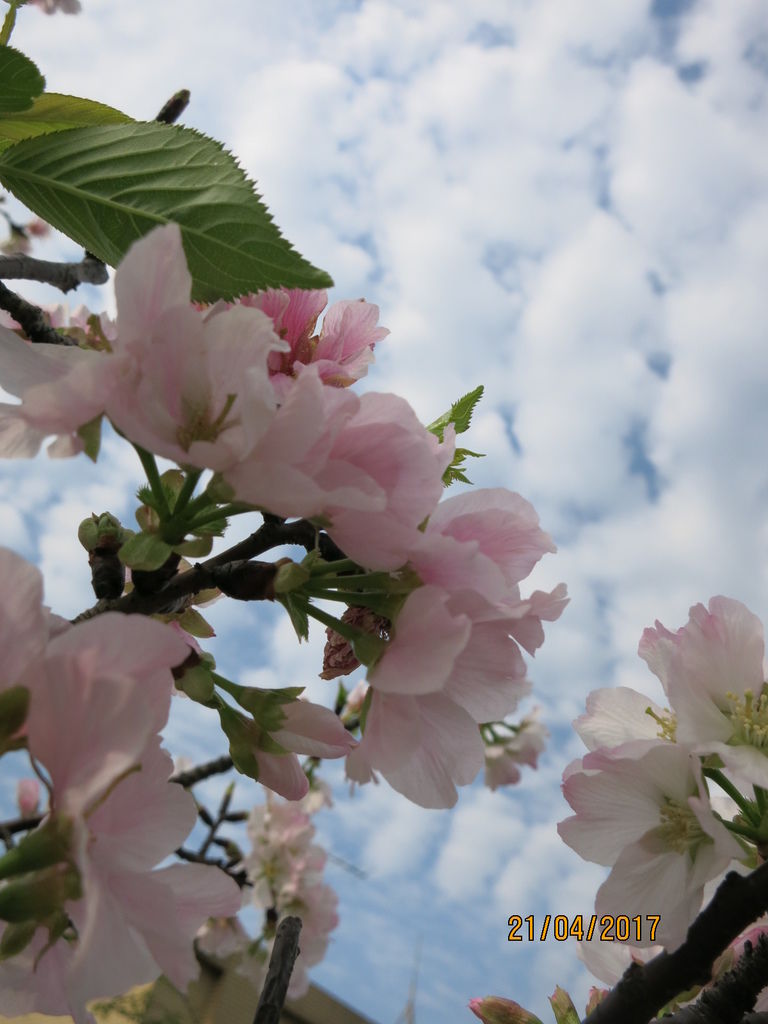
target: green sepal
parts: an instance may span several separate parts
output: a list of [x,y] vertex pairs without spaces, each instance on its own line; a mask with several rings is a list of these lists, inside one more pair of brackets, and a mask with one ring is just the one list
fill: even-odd
[[176,617],[175,621],[187,632],[193,636],[202,639],[208,639],[215,636],[215,632],[207,621],[196,609],[189,607]]
[[275,594],[286,594],[301,588],[310,578],[310,570],[304,565],[291,561],[287,561],[279,566],[274,581],[274,588]]
[[64,868],[58,865],[45,870],[26,875],[17,880],[10,881],[0,888],[0,920],[15,923],[33,920],[41,921],[60,910],[65,901],[81,898],[82,892],[79,873],[71,865]]
[[207,485],[204,493],[208,495],[214,504],[231,503],[235,498],[235,491],[233,487],[225,481],[220,473],[215,473]]
[[183,556],[188,556],[192,558],[206,557],[211,551],[213,543],[213,535],[199,536],[194,539],[186,540],[178,544],[173,545],[173,551]]
[[307,609],[309,605],[309,600],[307,596],[299,591],[292,591],[284,594],[276,595],[276,599],[283,605],[288,613],[299,641],[308,639],[309,631],[309,625]]
[[0,879],[5,879],[35,871],[65,861],[70,857],[72,834],[72,820],[62,816],[54,816],[39,827],[28,833],[0,858]]
[[268,734],[283,728],[286,716],[282,709],[284,705],[291,703],[296,700],[303,691],[304,687],[292,687],[270,690],[234,685],[231,692],[238,704],[251,714],[255,722]]
[[38,927],[38,922],[33,919],[16,923],[7,924],[0,939],[0,962],[11,958],[24,950],[32,940]]
[[176,688],[185,693],[193,700],[199,703],[207,705],[214,696],[215,688],[212,673],[205,665],[199,664],[183,672],[182,676],[175,681]]
[[25,723],[29,706],[29,691],[26,687],[18,686],[12,686],[0,692],[0,752],[6,749],[6,745]]
[[580,1017],[568,993],[559,986],[556,986],[554,993],[549,999],[557,1024],[580,1024]]
[[172,547],[155,534],[142,532],[133,536],[120,548],[119,557],[123,564],[133,569],[148,571],[160,568],[165,563],[172,552]]
[[92,462],[96,462],[100,451],[103,414],[100,414],[81,426],[77,430],[77,434],[84,443],[84,453]]
[[362,634],[350,642],[355,656],[360,663],[371,669],[378,661],[382,656],[388,645],[387,641],[375,636],[368,634]]

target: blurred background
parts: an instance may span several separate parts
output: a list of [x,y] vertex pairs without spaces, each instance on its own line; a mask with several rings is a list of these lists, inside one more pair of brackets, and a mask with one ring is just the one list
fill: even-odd
[[[538,705],[551,734],[549,748],[516,788],[491,793],[478,780],[450,812],[422,811],[382,784],[350,795],[339,764],[326,766],[337,803],[314,819],[332,860],[325,876],[339,893],[341,921],[313,980],[380,1024],[395,1024],[414,984],[417,1024],[472,1021],[467,999],[492,993],[512,997],[548,1021],[547,997],[558,983],[571,991],[581,1012],[590,982],[570,942],[507,942],[509,915],[589,914],[603,870],[583,862],[558,839],[555,824],[569,813],[558,788],[563,767],[583,750],[570,725],[594,687],[628,684],[657,697],[656,681],[635,653],[642,629],[658,619],[673,630],[687,622],[689,606],[719,593],[740,599],[764,619],[768,613],[768,374],[766,260],[768,253],[768,3],[764,0],[536,0],[475,0],[470,5],[423,0],[226,0],[220,3],[82,0],[82,14],[47,16],[31,6],[20,11],[12,42],[38,63],[50,90],[102,100],[139,119],[152,119],[169,95],[186,86],[193,96],[181,122],[223,141],[255,181],[284,235],[337,282],[328,299],[363,298],[380,305],[380,322],[391,330],[361,388],[398,392],[429,422],[477,383],[487,388],[464,443],[487,456],[468,468],[475,486],[506,486],[532,501],[560,550],[546,558],[522,591],[567,582],[572,601],[529,669],[535,692],[522,711]],[[75,537],[80,519],[108,508],[130,526],[141,468],[132,449],[108,433],[97,467],[85,460],[5,462],[0,469],[0,540],[41,566],[48,602],[57,613],[71,617],[92,603],[87,561]],[[320,680],[322,630],[300,647],[280,610],[222,601],[207,610],[218,637],[209,645],[224,675],[255,685],[306,685],[311,699],[331,704],[336,686]],[[199,762],[224,751],[216,725],[198,705],[177,701],[167,735],[172,752]],[[112,290],[82,287],[68,302],[113,310]],[[75,247],[55,234],[34,249],[47,258],[80,258]],[[243,807],[261,799],[259,787],[243,779],[234,802]],[[42,303],[61,301],[54,290],[29,284],[23,294]],[[14,814],[11,776],[0,788],[3,816]],[[212,779],[200,791],[214,801],[226,780]],[[228,544],[254,527],[235,521]]]

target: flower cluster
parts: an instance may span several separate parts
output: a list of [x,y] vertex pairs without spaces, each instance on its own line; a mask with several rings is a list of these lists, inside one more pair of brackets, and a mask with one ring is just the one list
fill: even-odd
[[[598,690],[588,698],[587,713],[573,724],[591,752],[566,768],[562,790],[576,814],[559,825],[560,836],[584,858],[612,867],[596,897],[597,914],[662,914],[656,937],[669,950],[678,947],[702,903],[705,884],[721,875],[734,861],[751,862],[750,845],[763,849],[768,835],[765,790],[768,782],[768,691],[764,680],[762,623],[740,601],[714,596],[706,609],[701,603],[691,609],[688,624],[673,633],[658,622],[643,633],[638,652],[660,680],[670,706],[664,709],[632,689]],[[730,799],[710,793],[711,784],[721,787]]]
[[[207,916],[234,913],[240,904],[237,887],[222,871],[200,865],[156,866],[185,839],[197,818],[193,799],[180,787],[168,782],[173,762],[160,745],[159,730],[166,724],[173,686],[172,669],[186,658],[189,648],[174,630],[149,619],[111,614],[70,627],[42,604],[42,581],[38,571],[12,552],[0,548],[0,647],[3,653],[0,699],[3,703],[1,742],[7,750],[23,738],[49,796],[44,822],[0,860],[0,915],[5,921],[0,942],[5,954],[17,954],[0,964],[4,1012],[71,1013],[79,1024],[87,1020],[86,1002],[154,979],[161,970],[182,989],[198,973],[190,941]],[[27,782],[20,793],[20,802],[37,803],[37,794]]]
[[251,888],[250,902],[263,913],[262,933],[255,938],[251,937],[236,918],[210,918],[200,929],[195,941],[196,947],[225,969],[232,971],[249,981],[257,991],[262,988],[278,925],[283,917],[297,915],[302,921],[300,952],[291,979],[289,998],[299,998],[306,993],[309,984],[307,969],[322,960],[329,941],[329,934],[338,924],[336,892],[321,880],[327,853],[314,841],[315,829],[309,817],[322,807],[331,803],[328,788],[319,780],[301,801],[287,803],[269,795],[265,804],[255,807],[248,818],[248,832],[253,850],[242,860]]

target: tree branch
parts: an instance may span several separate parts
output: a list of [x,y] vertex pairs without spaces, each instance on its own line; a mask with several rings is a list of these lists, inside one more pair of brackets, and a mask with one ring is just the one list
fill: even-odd
[[279,1024],[280,1017],[294,965],[299,952],[298,940],[302,924],[298,917],[288,916],[283,919],[278,926],[264,986],[257,1007],[253,1024]]
[[82,261],[75,263],[46,261],[22,254],[0,256],[0,279],[22,279],[38,281],[49,284],[66,293],[84,283],[99,285],[106,283],[108,279],[108,272],[105,264],[87,252]]
[[276,570],[275,563],[248,561],[256,555],[285,544],[297,544],[311,551],[317,540],[321,554],[328,560],[336,560],[345,556],[327,535],[318,533],[315,527],[307,520],[286,523],[276,517],[266,516],[264,524],[249,537],[218,555],[196,564],[193,569],[177,574],[155,592],[141,593],[137,590],[116,599],[101,600],[72,620],[73,624],[86,620],[108,611],[118,611],[128,614],[155,614],[176,606],[179,599],[210,588],[220,588],[226,595],[243,600],[274,599],[271,586]]
[[768,982],[768,940],[763,934],[754,947],[747,941],[744,953],[734,968],[728,972],[709,989],[703,992],[695,1003],[663,1018],[664,1024],[741,1024],[744,1014],[753,1008],[758,995]]
[[0,307],[10,313],[23,329],[30,342],[75,346],[77,342],[49,326],[41,309],[23,299],[0,282]]
[[707,984],[711,977],[711,967],[718,955],[746,928],[768,910],[768,861],[746,876],[731,871],[723,880],[710,903],[690,926],[685,942],[672,953],[663,952],[644,965],[633,963],[614,988],[585,1020],[583,1024],[648,1024],[655,1012],[679,993],[695,986]]

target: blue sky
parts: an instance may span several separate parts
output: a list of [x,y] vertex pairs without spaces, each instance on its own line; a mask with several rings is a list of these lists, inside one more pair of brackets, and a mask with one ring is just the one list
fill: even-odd
[[[489,993],[509,995],[549,1020],[546,997],[558,982],[583,1001],[589,983],[568,943],[508,944],[508,915],[589,913],[601,873],[560,843],[554,824],[568,813],[558,788],[562,769],[581,749],[569,725],[594,687],[623,683],[656,695],[654,680],[636,654],[640,632],[657,618],[672,629],[686,622],[689,605],[722,592],[768,618],[768,377],[766,261],[768,254],[768,9],[764,0],[572,0],[476,0],[471,4],[311,0],[168,4],[83,0],[83,15],[46,17],[33,9],[21,11],[13,42],[37,60],[52,90],[90,96],[147,119],[181,86],[193,93],[183,121],[225,142],[255,179],[280,226],[298,248],[336,279],[331,299],[362,297],[381,306],[381,322],[392,331],[363,387],[403,394],[427,423],[476,383],[487,387],[467,444],[488,456],[471,467],[475,484],[515,489],[532,501],[560,549],[537,569],[532,587],[567,582],[573,600],[531,666],[534,695],[553,736],[539,768],[506,794],[469,787],[452,812],[423,812],[381,784],[348,798],[336,766],[337,805],[316,819],[328,848],[367,872],[362,880],[331,863],[327,875],[341,897],[341,922],[315,980],[381,1024],[393,1024],[406,1001],[416,949],[421,949],[416,1010],[418,1024],[471,1021],[467,999]],[[88,570],[74,533],[84,515],[107,508],[129,520],[140,468],[132,452],[112,437],[96,469],[85,461],[5,463],[0,476],[0,531],[5,542],[41,566],[51,607],[69,616],[91,603]],[[314,700],[332,699],[319,678],[321,636],[300,648],[277,613],[223,601],[210,610],[218,635],[212,648],[223,670],[245,682],[307,686]],[[187,703],[178,707],[167,736],[174,751],[200,760],[220,750],[212,722]],[[82,297],[94,310],[113,301],[91,290]],[[30,285],[27,295],[56,302],[55,293]],[[243,803],[258,796],[246,781],[238,790]],[[46,252],[72,253],[56,238]]]

